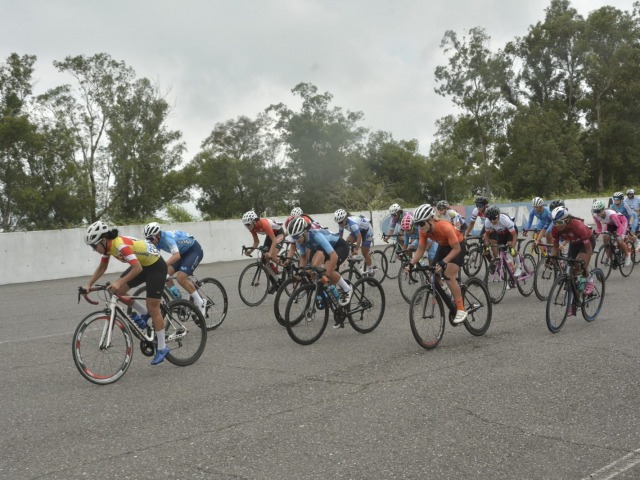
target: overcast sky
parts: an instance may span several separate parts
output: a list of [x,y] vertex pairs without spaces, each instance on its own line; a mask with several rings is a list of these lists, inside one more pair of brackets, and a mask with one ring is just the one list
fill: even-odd
[[[435,120],[454,112],[451,101],[435,94],[434,69],[445,62],[439,45],[445,31],[451,29],[461,36],[472,27],[482,26],[492,38],[492,48],[497,49],[516,36],[525,36],[529,26],[543,20],[548,0],[225,0],[0,0],[0,58],[3,63],[10,53],[37,55],[35,94],[57,85],[73,82],[71,77],[57,72],[51,62],[68,56],[104,52],[133,68],[139,77],[146,77],[157,83],[173,108],[168,127],[182,131],[188,148],[187,158],[193,157],[216,123],[246,115],[252,118],[271,104],[282,102],[297,110],[299,103],[290,91],[299,82],[308,82],[333,95],[333,106],[364,113],[363,127],[391,132],[396,140],[417,138],[424,154],[432,140]],[[584,16],[605,4],[631,12],[633,0],[572,0],[572,5]]]

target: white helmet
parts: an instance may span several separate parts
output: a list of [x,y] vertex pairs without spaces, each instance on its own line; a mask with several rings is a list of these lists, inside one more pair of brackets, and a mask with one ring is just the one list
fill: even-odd
[[434,208],[429,204],[423,204],[415,209],[413,218],[414,224],[419,222],[428,220],[434,217],[435,213]]
[[544,200],[540,197],[534,197],[532,200],[532,206],[535,207],[540,207],[544,205]]
[[567,208],[563,206],[560,206],[553,210],[552,215],[552,219],[553,221],[557,221],[566,219],[569,215],[569,212]]
[[346,219],[347,215],[347,212],[343,209],[339,209],[335,211],[334,216],[334,220],[338,223],[339,223]]
[[291,211],[290,216],[302,216],[303,214],[303,210],[299,207],[294,207]]
[[389,214],[392,215],[396,214],[403,209],[401,207],[399,204],[395,203],[389,207]]
[[626,192],[627,195],[635,195],[634,189],[628,189]]
[[92,245],[96,243],[110,230],[109,226],[105,223],[101,221],[97,221],[90,225],[87,229],[85,233],[85,243],[88,245]]
[[259,218],[257,214],[252,210],[245,212],[242,217],[242,221],[244,225],[248,225],[253,222],[255,221]]
[[161,230],[161,227],[159,223],[155,222],[150,222],[144,227],[143,234],[145,238],[151,237],[155,236],[159,234]]
[[309,225],[304,217],[298,216],[292,219],[289,223],[288,227],[288,231],[289,235],[294,236],[300,235],[308,229]]

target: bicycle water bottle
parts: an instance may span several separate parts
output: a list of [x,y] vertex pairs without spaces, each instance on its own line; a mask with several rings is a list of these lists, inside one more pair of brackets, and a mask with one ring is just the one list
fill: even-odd
[[330,284],[329,289],[336,299],[339,299],[340,297],[340,293],[336,287],[335,285],[331,285]]
[[322,292],[322,295],[317,295],[316,298],[316,305],[317,309],[321,310],[324,309],[324,300],[323,295],[324,297],[324,292]]
[[279,273],[278,269],[276,265],[272,263],[269,263],[269,265],[272,271],[275,275],[278,275]]
[[578,292],[582,292],[585,288],[587,280],[586,277],[582,276],[580,276],[576,281],[576,285]]
[[180,290],[174,285],[168,288],[170,293],[174,298],[178,299],[182,297]]

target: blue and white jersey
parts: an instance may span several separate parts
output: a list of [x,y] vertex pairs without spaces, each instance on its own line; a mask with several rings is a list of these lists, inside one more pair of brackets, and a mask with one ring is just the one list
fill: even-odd
[[537,212],[534,207],[531,209],[527,224],[524,228],[526,230],[530,230],[533,222],[534,217],[538,219],[536,227],[539,230],[545,229],[548,232],[552,222],[551,212],[547,206],[544,206],[541,212]]
[[159,241],[157,247],[161,250],[172,254],[178,252],[182,255],[191,248],[196,241],[195,238],[188,233],[181,231],[162,231],[160,240]]
[[640,209],[640,197],[633,196],[635,197],[632,200],[627,197],[624,199],[623,203],[628,205],[631,209],[632,211],[636,211]]
[[622,202],[617,206],[614,201],[609,208],[613,210],[617,213],[624,215],[626,218],[628,223],[631,224],[633,217],[633,211],[627,203]]
[[352,235],[356,238],[360,232],[359,220],[357,216],[356,218],[352,216],[345,219],[347,223],[346,227],[340,224],[339,227],[339,235],[342,236],[345,229]]
[[308,230],[308,241],[302,244],[296,244],[297,249],[300,253],[302,255],[306,254],[307,250],[321,250],[328,254],[334,251],[333,247],[341,237],[337,234],[331,232],[326,229],[318,229],[314,230]]

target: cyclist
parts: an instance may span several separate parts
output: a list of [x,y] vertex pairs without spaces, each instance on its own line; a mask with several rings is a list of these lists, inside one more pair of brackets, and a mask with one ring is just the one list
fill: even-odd
[[640,251],[640,239],[637,238],[638,221],[638,217],[640,214],[640,198],[636,198],[634,189],[628,189],[626,192],[627,198],[625,198],[624,203],[628,205],[635,214],[636,228],[631,230],[631,233],[636,234],[636,240],[634,244],[635,251]]
[[[627,218],[622,214],[618,213],[612,209],[606,209],[603,200],[594,199],[592,206],[592,215],[596,225],[596,235],[601,233],[603,229],[603,225],[607,225],[607,231],[613,233],[617,233],[617,242],[618,246],[625,254],[625,266],[630,266],[632,261],[628,246],[624,240],[627,232],[628,226]],[[603,240],[605,244],[609,244],[609,237],[605,236]],[[607,261],[610,261],[610,250],[607,248]]]
[[[466,230],[464,233],[465,240],[471,233],[478,217],[483,218],[485,217],[485,212],[487,208],[489,203],[487,198],[483,196],[479,196],[475,198],[475,207],[473,211]],[[483,236],[484,232],[484,224],[480,235]]]
[[629,235],[634,244],[634,249],[637,249],[639,245],[638,239],[635,234],[638,224],[638,215],[635,210],[633,210],[627,202],[623,202],[624,196],[623,192],[615,192],[612,197],[612,203],[609,208],[615,211],[616,213],[624,215],[626,217],[629,230]]
[[531,229],[534,217],[535,218],[539,219],[535,228],[539,231],[534,244],[539,246],[541,239],[546,238],[546,244],[550,246],[551,242],[550,228],[551,226],[551,210],[544,205],[544,200],[540,197],[534,197],[532,200],[532,206],[526,226],[523,228],[525,237],[529,229]]
[[522,270],[519,257],[516,251],[518,233],[517,228],[512,220],[507,214],[501,213],[499,207],[495,206],[491,206],[485,210],[486,217],[484,226],[485,230],[484,236],[486,245],[490,244],[494,250],[494,255],[497,259],[497,252],[496,245],[505,245],[509,247],[509,253],[515,260],[516,268],[513,274],[515,278],[522,274]]
[[[395,203],[390,206],[388,210],[391,217],[390,222],[390,226],[387,233],[387,238],[384,239],[387,244],[389,240],[388,236],[392,235],[398,232],[400,225],[400,223],[405,213],[400,205]],[[401,235],[399,236],[397,241],[402,241]]]
[[[284,239],[284,230],[283,225],[271,219],[265,218],[261,218],[252,210],[243,213],[242,222],[252,235],[253,239],[253,243],[252,248],[254,249],[258,246],[259,242],[258,234],[266,236],[263,245],[270,250],[265,254],[263,258],[274,263],[269,265],[274,273],[278,275],[278,268],[273,264],[278,264],[279,260],[278,255],[279,251],[278,244]],[[251,256],[251,250],[245,252],[245,256]],[[271,286],[270,293],[273,293],[275,286]]]
[[345,228],[350,232],[346,242],[356,245],[352,252],[353,256],[357,256],[359,247],[361,249],[367,271],[370,275],[374,274],[370,249],[373,238],[373,229],[368,219],[361,215],[357,217],[350,215],[345,209],[337,209],[334,214],[334,219],[337,223],[339,227],[338,235],[342,238]]
[[[407,212],[402,219],[401,224],[401,228],[404,233],[404,245],[403,252],[412,253],[418,248],[419,240],[419,230],[415,226],[413,220],[413,215],[411,212]],[[430,266],[432,265],[438,245],[436,242],[429,238],[428,237],[425,249]]]
[[460,214],[455,210],[450,208],[449,203],[445,200],[440,200],[436,205],[437,210],[440,218],[450,221],[458,230],[462,232],[466,231],[467,227],[465,217]]
[[[593,292],[594,288],[594,281],[588,272],[588,268],[595,243],[595,237],[590,228],[586,225],[582,219],[572,216],[566,207],[560,206],[552,210],[552,226],[551,231],[553,244],[552,247],[551,256],[557,256],[559,252],[559,241],[561,234],[565,241],[569,241],[569,248],[567,256],[573,259],[582,260],[583,264],[583,274],[587,279],[584,292],[586,296]],[[569,311],[569,315],[575,315],[575,310],[573,304]],[[547,266],[551,267],[550,260],[547,260]]]
[[[295,242],[300,255],[300,266],[304,267],[308,262],[315,266],[324,265],[329,284],[338,286],[342,291],[339,301],[340,305],[346,306],[350,302],[353,291],[349,284],[343,279],[338,270],[340,266],[349,256],[349,247],[346,241],[338,235],[323,228],[312,229],[311,224],[306,218],[299,216],[293,218],[290,222],[288,228],[289,237]],[[337,320],[333,328],[340,328],[345,325]]]
[[[196,287],[189,278],[193,274],[203,257],[202,247],[194,237],[188,233],[177,230],[173,231],[161,230],[161,225],[155,221],[144,226],[143,234],[147,241],[158,247],[162,251],[168,252],[171,256],[166,260],[169,276],[177,272],[176,277],[178,282],[189,294],[194,304],[199,307],[206,318],[206,304],[200,295]],[[169,289],[174,297],[179,298],[180,293],[177,287],[172,284]]]
[[457,281],[459,270],[463,263],[466,250],[466,245],[462,233],[455,228],[450,222],[436,219],[434,208],[428,204],[423,204],[415,209],[413,219],[415,225],[419,230],[419,243],[407,269],[416,264],[421,260],[426,249],[428,239],[434,240],[438,245],[434,260],[437,274],[446,272],[446,280],[455,302],[457,311],[453,323],[458,324],[464,322],[468,314],[464,309],[464,303],[460,287]]
[[162,362],[170,350],[166,345],[165,340],[164,321],[161,314],[160,307],[161,298],[167,274],[167,265],[160,253],[155,246],[148,242],[131,237],[118,235],[118,228],[111,229],[105,222],[97,221],[87,228],[84,239],[86,244],[91,246],[93,250],[102,255],[101,261],[87,284],[83,287],[85,291],[89,291],[92,286],[106,271],[111,257],[130,265],[116,281],[112,282],[109,288],[114,293],[123,295],[136,286],[146,283],[146,307],[132,300],[129,304],[136,313],[132,314],[132,319],[141,330],[147,329],[147,321],[150,317],[157,337],[157,351],[150,364],[155,365]]

